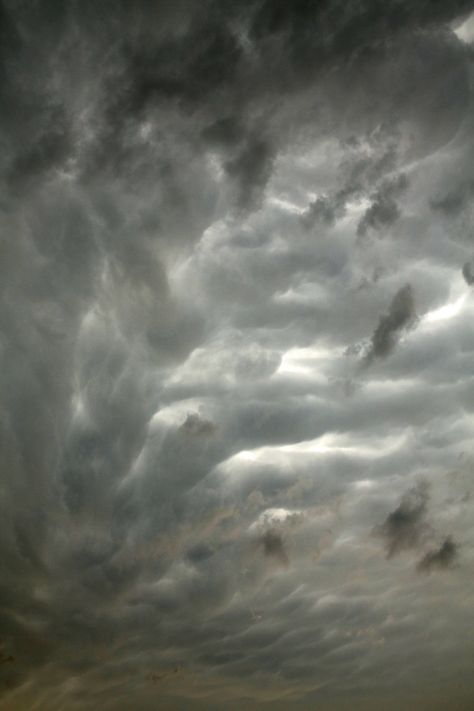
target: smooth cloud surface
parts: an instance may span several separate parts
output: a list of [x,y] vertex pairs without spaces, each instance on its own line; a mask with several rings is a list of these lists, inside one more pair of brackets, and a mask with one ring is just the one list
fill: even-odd
[[472,500],[474,381],[472,198],[474,181],[472,2],[302,2],[298,0],[69,2],[3,0],[0,5],[1,325],[0,708],[11,710],[246,709],[471,711],[474,697],[471,663],[474,646],[470,627],[474,533]]

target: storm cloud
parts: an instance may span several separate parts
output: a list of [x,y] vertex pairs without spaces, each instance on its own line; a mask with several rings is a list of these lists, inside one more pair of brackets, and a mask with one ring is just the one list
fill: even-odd
[[465,620],[471,597],[472,557],[473,269],[472,2],[281,0],[103,0],[0,0],[0,453],[0,709],[26,711],[163,709],[174,710],[280,709],[470,711],[474,694],[470,664],[474,650]]

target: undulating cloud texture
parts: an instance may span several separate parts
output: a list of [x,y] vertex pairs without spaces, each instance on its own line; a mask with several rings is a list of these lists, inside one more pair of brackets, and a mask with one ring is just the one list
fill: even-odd
[[0,390],[0,709],[7,711],[213,711],[381,711],[471,711],[474,707],[473,657],[474,279],[474,2],[470,0],[198,0],[0,0]]

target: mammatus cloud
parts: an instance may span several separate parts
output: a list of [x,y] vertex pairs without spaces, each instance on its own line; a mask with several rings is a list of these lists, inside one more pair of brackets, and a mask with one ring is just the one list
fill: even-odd
[[[471,282],[473,168],[471,0],[361,2],[252,0],[74,2],[0,0],[0,454],[0,710],[12,711],[169,709],[194,711],[266,709],[386,711],[472,711],[472,640],[466,630],[473,543],[471,487],[473,302],[464,281]],[[351,367],[344,355],[347,343],[356,343],[363,377],[350,388]],[[399,575],[412,555],[421,573],[447,569],[444,576]]]

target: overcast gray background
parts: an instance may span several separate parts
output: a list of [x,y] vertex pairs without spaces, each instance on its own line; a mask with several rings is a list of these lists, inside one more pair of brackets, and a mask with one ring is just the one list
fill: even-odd
[[470,711],[474,706],[473,474],[474,384],[474,245],[473,2],[465,0],[336,0],[64,1],[4,0],[0,4],[1,306],[0,367],[0,708],[10,711],[164,710]]

